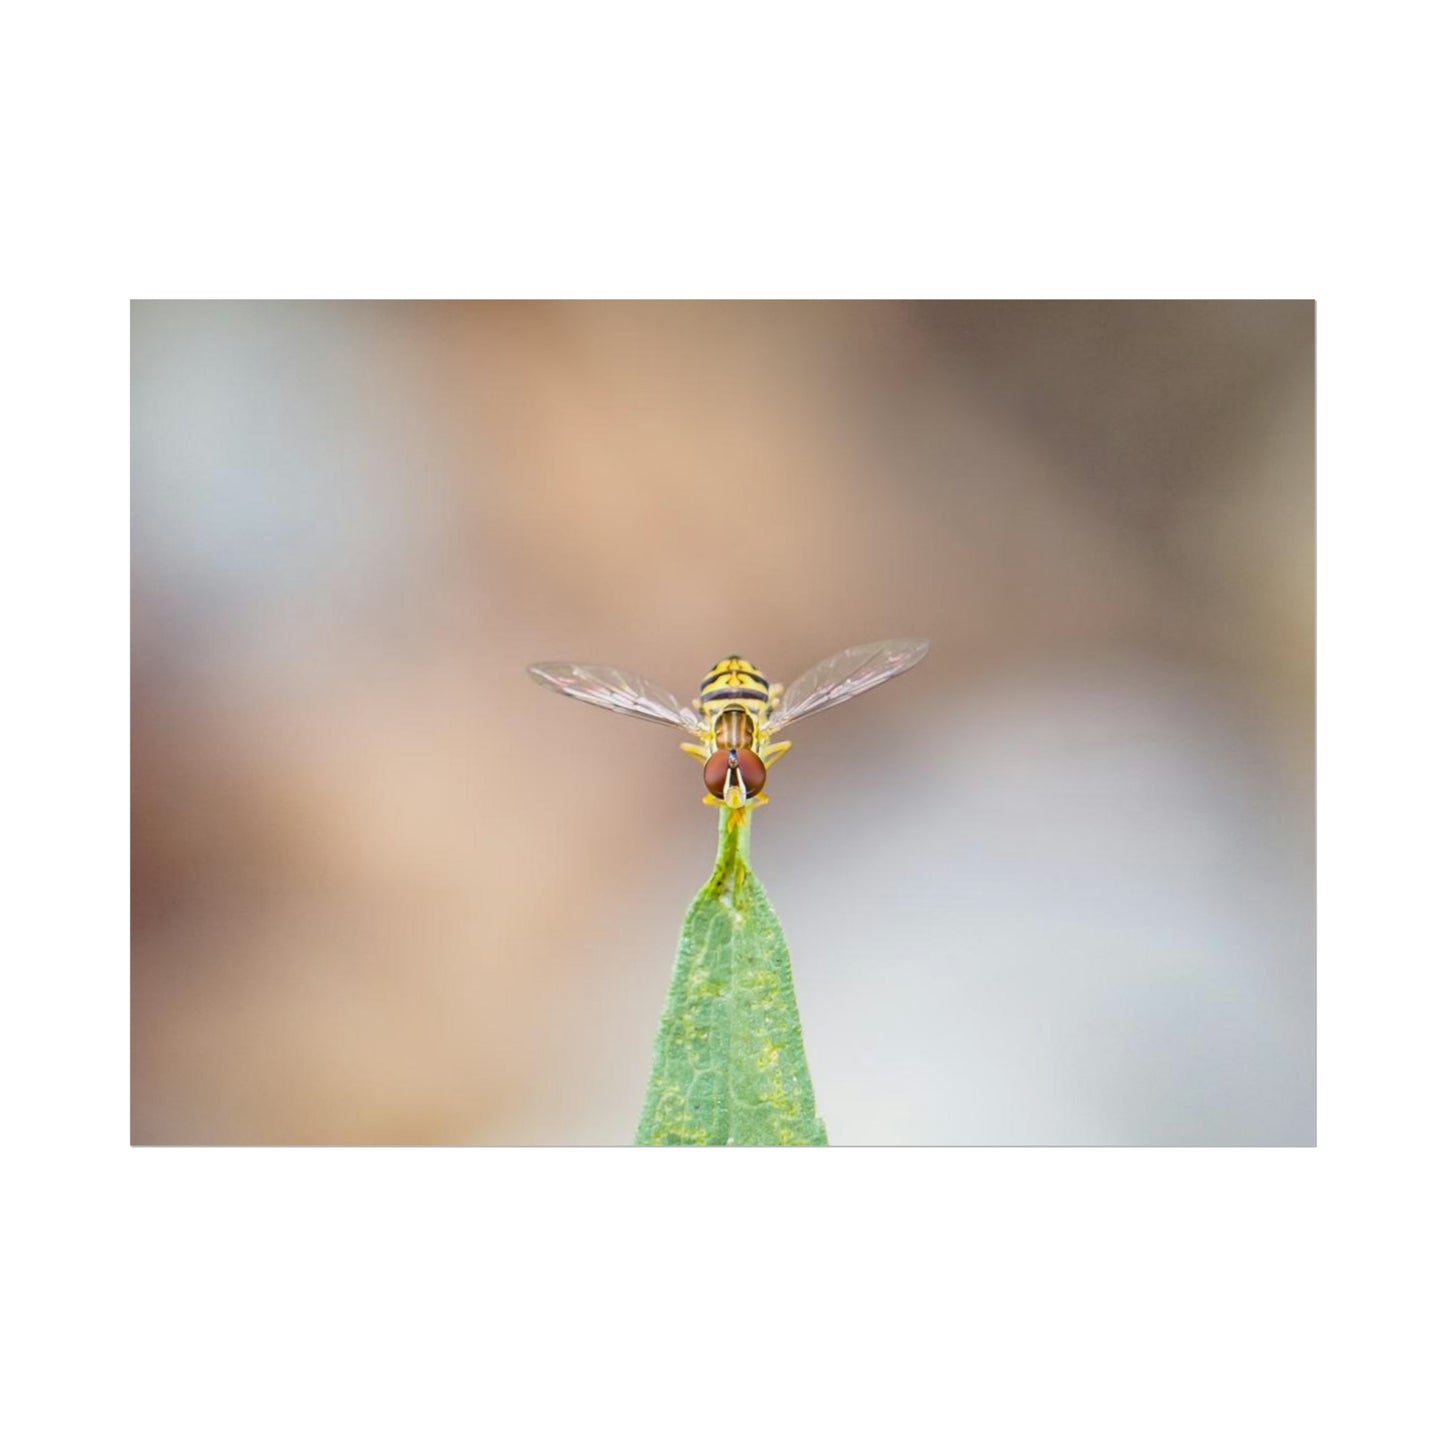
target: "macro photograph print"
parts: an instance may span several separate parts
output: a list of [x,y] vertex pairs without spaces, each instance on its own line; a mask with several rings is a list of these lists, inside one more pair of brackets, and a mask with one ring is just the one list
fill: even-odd
[[1315,305],[1309,301],[154,301],[131,304],[132,843],[131,1142],[140,1145],[1311,1146],[1315,1141]]

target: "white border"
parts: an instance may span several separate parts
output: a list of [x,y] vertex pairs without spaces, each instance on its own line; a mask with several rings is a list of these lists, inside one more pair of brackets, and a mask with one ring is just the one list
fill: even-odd
[[[11,1105],[11,1439],[95,1440],[134,1430],[153,1440],[736,1438],[743,1432],[811,1438],[1212,1440],[1427,1437],[1440,1429],[1427,1327],[1439,1278],[1434,1159],[1440,1022],[1439,857],[1439,233],[1430,211],[1439,90],[1406,6],[1338,31],[1317,7],[1220,5],[1201,13],[1136,6],[1009,13],[742,6],[727,12],[542,5],[506,17],[261,3],[238,12],[152,4],[25,14],[11,29],[12,243],[3,586],[7,637],[7,1097]],[[1273,1151],[129,1151],[125,1119],[126,297],[421,295],[1319,296],[1321,300],[1321,1149]]]

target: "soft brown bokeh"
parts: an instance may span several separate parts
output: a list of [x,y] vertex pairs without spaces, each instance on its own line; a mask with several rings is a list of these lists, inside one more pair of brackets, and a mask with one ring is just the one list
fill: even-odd
[[932,637],[933,654],[904,680],[799,727],[758,821],[754,857],[788,931],[819,1102],[835,1142],[1303,1143],[1314,1139],[1313,825],[1313,307],[1307,303],[1029,303],[136,304],[133,315],[134,779],[133,1138],[154,1143],[627,1142],[636,1121],[680,917],[711,862],[713,824],[696,770],[666,733],[577,706],[531,685],[526,663],[563,657],[632,666],[689,695],[708,663],[736,648],[781,680],[845,644],[896,634]]

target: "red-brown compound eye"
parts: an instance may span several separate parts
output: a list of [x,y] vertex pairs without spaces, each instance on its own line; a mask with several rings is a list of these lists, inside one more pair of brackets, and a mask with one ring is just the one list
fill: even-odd
[[727,777],[730,769],[730,757],[729,750],[721,749],[712,754],[705,764],[704,773],[705,786],[713,796],[720,799],[724,797]]
[[766,768],[759,756],[750,749],[740,747],[737,751],[737,769],[747,795],[751,798],[761,792],[766,780]]

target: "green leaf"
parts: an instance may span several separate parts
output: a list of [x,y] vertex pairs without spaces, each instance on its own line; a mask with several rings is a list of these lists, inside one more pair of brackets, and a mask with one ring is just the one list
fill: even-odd
[[816,1116],[786,944],[781,927],[749,863],[749,820],[729,830],[726,809],[721,810],[719,850],[714,873],[685,916],[672,982],[657,1037],[654,1064],[636,1140],[639,1145],[826,1145],[824,1123]]

